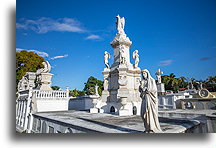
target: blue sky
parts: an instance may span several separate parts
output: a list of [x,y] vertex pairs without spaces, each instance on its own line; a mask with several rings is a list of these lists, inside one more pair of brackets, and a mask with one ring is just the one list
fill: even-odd
[[[39,0],[35,1],[31,0],[17,0],[16,17],[16,45],[17,51],[23,50],[32,50],[45,58],[53,67],[51,71],[54,75],[52,79],[52,85],[57,85],[64,89],[68,86],[72,89],[76,88],[82,90],[89,76],[93,76],[103,81],[102,72],[105,66],[103,62],[104,51],[108,51],[113,57],[113,50],[110,44],[116,33],[115,24],[115,17],[117,14],[126,18],[125,31],[127,35],[133,43],[130,49],[131,55],[134,50],[139,50],[140,60],[139,67],[142,69],[148,68],[154,78],[155,72],[159,68],[166,74],[174,73],[177,77],[182,76],[195,78],[199,80],[215,75],[215,52],[216,48],[215,41],[215,0],[156,0],[152,1],[146,0],[90,0],[52,0]],[[110,61],[111,65],[113,61],[111,57]],[[131,63],[135,62],[131,58]]]

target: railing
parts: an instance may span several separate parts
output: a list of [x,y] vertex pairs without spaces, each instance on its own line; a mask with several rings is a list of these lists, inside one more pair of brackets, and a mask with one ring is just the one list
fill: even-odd
[[[68,89],[64,91],[60,90],[61,91],[47,90],[49,91],[39,90],[33,90],[31,89],[27,91],[23,91],[18,93],[18,97],[16,101],[16,124],[17,130],[22,131],[20,132],[27,130],[28,125],[33,126],[31,125],[32,123],[31,111],[33,110],[32,105],[32,100],[37,99],[55,99],[53,98],[62,99],[69,99],[69,91]],[[30,127],[29,129],[31,129]]]
[[25,130],[27,126],[27,118],[29,113],[30,107],[30,100],[29,100],[27,95],[27,98],[25,94],[25,99],[21,97],[21,98],[17,100],[16,109],[16,124],[21,130]]
[[35,94],[35,98],[69,98],[69,91],[65,90],[67,91],[61,91],[63,90],[59,91],[49,90],[48,91],[38,90],[34,90],[33,94],[34,93]]

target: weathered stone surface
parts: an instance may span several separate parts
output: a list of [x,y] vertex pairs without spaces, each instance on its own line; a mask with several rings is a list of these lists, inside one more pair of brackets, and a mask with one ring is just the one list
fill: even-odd
[[125,33],[124,30],[125,19],[120,17],[121,16],[117,16],[116,25],[117,33],[113,40],[110,44],[111,44],[112,48],[114,48],[114,63],[112,64],[110,68],[109,69],[106,63],[106,67],[102,73],[103,73],[104,77],[104,89],[102,93],[101,99],[98,103],[98,105],[104,112],[109,113],[111,109],[111,107],[113,107],[118,111],[114,112],[118,115],[121,108],[122,107],[120,102],[121,98],[127,98],[127,103],[125,106],[128,111],[128,115],[133,115],[133,107],[136,106],[138,114],[140,112],[140,108],[141,100],[139,91],[138,91],[140,79],[140,75],[141,71],[139,67],[138,68],[139,59],[138,50],[135,50],[133,54],[133,59],[135,60],[135,64],[134,65],[130,63],[130,47],[132,43]]
[[[140,116],[118,116],[104,113],[92,114],[82,111],[69,111],[65,112],[53,112],[39,113],[35,114],[35,118],[42,119],[48,122],[47,124],[52,125],[56,128],[66,129],[70,127],[71,130],[75,133],[85,132],[107,133],[143,133],[144,129],[143,121],[142,120]],[[194,120],[191,118],[190,120],[180,119],[175,119],[168,117],[160,117],[159,119],[161,127],[164,133],[175,133],[194,132],[189,130],[192,129],[196,126],[199,126],[200,122],[198,120]],[[55,123],[56,125],[53,124]],[[60,131],[63,132],[65,131]]]

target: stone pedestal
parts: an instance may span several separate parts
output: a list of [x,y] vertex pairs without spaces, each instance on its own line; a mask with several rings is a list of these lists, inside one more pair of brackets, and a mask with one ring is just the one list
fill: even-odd
[[129,110],[123,109],[124,110],[119,110],[119,116],[126,116],[130,115]]
[[164,95],[165,93],[165,88],[164,83],[161,83],[157,84],[157,87],[158,95]]
[[90,111],[90,113],[98,113],[98,109],[96,108],[91,108]]
[[28,77],[29,83],[29,87],[28,90],[30,87],[34,88],[35,86],[35,82],[36,74],[33,72],[27,72],[26,75],[27,79]]
[[42,74],[38,75],[38,89],[41,90],[52,90],[51,86],[50,88],[51,81],[51,77],[52,79],[53,74],[49,73],[40,73]]
[[[141,104],[140,91],[139,93],[140,77],[141,71],[139,67],[134,67],[130,62],[130,47],[132,43],[125,33],[117,33],[115,37],[111,43],[110,42],[111,45],[114,50],[114,63],[112,64],[110,69],[106,68],[104,70],[102,73],[104,76],[104,89],[101,97],[103,106],[100,107],[105,111],[103,112],[112,113],[112,110],[118,110],[114,113],[116,114],[123,115],[132,115],[133,113],[133,106],[139,108],[141,107],[137,107]],[[126,108],[122,110],[121,107],[121,98],[126,98],[126,105],[125,103]],[[140,110],[136,111],[140,113]],[[132,105],[135,104],[137,105]]]

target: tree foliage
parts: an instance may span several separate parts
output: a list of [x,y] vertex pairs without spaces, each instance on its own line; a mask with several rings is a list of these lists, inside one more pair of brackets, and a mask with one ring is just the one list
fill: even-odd
[[44,58],[40,56],[33,52],[28,52],[24,50],[20,52],[16,52],[16,86],[17,86],[20,79],[24,76],[26,72],[36,72],[37,70],[38,69],[43,67],[42,63],[44,60]]
[[87,95],[91,95],[95,94],[95,89],[96,83],[99,87],[98,88],[98,92],[100,96],[102,94],[103,86],[103,81],[99,80],[92,76],[91,77],[90,76],[85,84],[85,86],[83,90]]
[[[165,89],[167,90],[171,90],[175,92],[176,92],[181,89],[185,89],[188,88],[188,84],[189,85],[186,78],[182,76],[178,78],[177,79],[173,73],[169,74],[171,75],[163,75],[162,78],[162,83],[166,84],[165,85]],[[191,78],[192,83],[195,89],[196,89],[200,88],[200,83],[202,83],[204,88],[206,88],[210,91],[216,91],[216,86],[215,84],[216,80],[216,76],[210,76],[205,80],[196,80],[195,78]]]
[[73,89],[75,90],[70,90],[69,92],[69,96],[75,97],[85,95],[85,92],[83,91],[79,91],[81,90]]
[[54,90],[59,90],[61,88],[58,86],[52,86],[50,87]]

